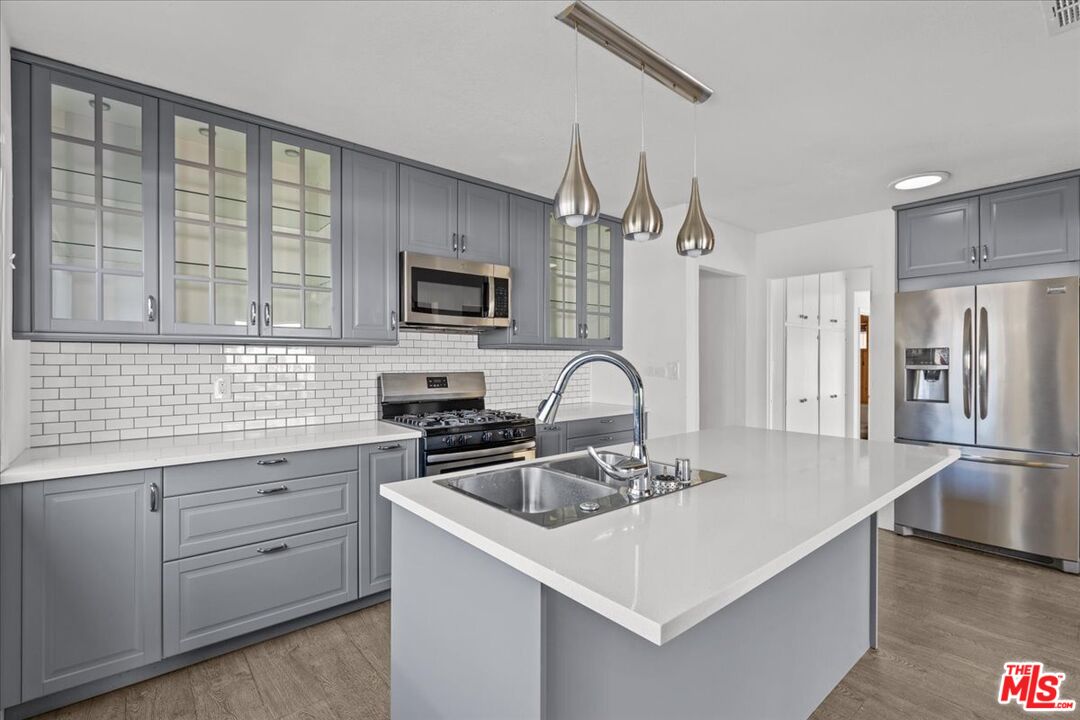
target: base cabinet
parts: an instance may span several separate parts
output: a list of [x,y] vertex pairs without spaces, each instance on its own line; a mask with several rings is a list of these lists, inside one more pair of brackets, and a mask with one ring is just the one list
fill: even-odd
[[389,589],[391,577],[391,503],[378,493],[383,484],[416,477],[418,460],[416,441],[408,441],[360,447],[361,486],[360,497],[360,530],[363,540],[360,561],[360,597]]
[[537,425],[536,432],[536,456],[539,458],[557,455],[566,452],[567,437],[566,432],[566,424],[551,424]]
[[160,469],[31,483],[23,489],[22,702],[151,663],[161,659],[161,555]]
[[164,650],[166,656],[174,655],[341,604],[357,598],[357,531],[355,525],[350,524],[166,563],[164,573]]

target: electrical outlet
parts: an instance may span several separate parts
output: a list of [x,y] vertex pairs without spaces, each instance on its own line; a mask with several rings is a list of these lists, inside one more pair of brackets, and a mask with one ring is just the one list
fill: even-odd
[[664,369],[664,376],[669,379],[678,380],[680,376],[680,363],[677,361],[667,363]]
[[231,376],[227,375],[213,377],[213,400],[218,401],[227,402],[232,400]]

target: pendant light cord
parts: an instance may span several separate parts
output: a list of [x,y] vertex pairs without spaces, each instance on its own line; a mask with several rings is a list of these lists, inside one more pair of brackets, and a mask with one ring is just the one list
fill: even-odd
[[641,67],[640,87],[641,95],[641,150],[644,152],[646,148],[646,116],[645,93],[645,69],[644,64]]
[[698,103],[693,103],[693,148],[692,171],[692,177],[697,178],[697,162],[698,146],[697,125]]

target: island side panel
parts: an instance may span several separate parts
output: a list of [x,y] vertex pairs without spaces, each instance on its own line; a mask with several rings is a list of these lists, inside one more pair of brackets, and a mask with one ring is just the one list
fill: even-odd
[[872,522],[867,519],[704,621],[660,647],[554,591],[544,588],[546,688],[546,720],[596,720],[671,717],[674,708],[680,717],[743,720],[750,718],[806,719],[870,646],[867,630],[871,623]]
[[480,718],[542,720],[541,584],[394,504],[392,514],[391,709],[393,720],[422,720]]

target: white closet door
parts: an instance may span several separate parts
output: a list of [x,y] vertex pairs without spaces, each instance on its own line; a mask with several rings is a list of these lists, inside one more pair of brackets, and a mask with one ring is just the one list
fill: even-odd
[[824,329],[841,329],[845,327],[845,306],[846,284],[843,272],[823,273],[820,277],[820,326]]
[[808,275],[802,277],[803,283],[803,314],[808,317],[805,322],[811,326],[815,327],[819,326],[820,314],[820,300],[819,296],[820,288],[820,275]]
[[786,346],[786,430],[818,434],[818,331],[814,328],[789,326],[786,330],[787,339]]
[[845,436],[845,333],[841,330],[831,330],[823,329],[820,334],[820,421],[819,430],[821,435]]
[[790,324],[803,325],[806,321],[803,316],[803,277],[790,277],[785,280],[786,294],[786,314],[785,321]]

